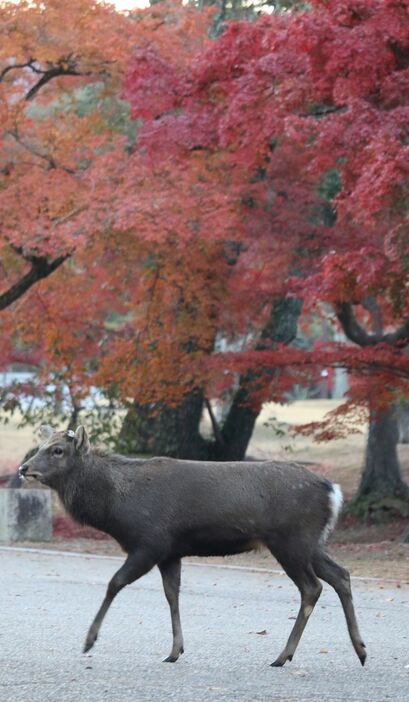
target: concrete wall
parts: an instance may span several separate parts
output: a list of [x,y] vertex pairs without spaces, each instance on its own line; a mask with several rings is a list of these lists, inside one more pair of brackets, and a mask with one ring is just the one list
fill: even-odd
[[47,541],[51,539],[52,531],[52,521],[51,494],[49,490],[35,489],[12,489],[6,488],[0,490],[0,541]]

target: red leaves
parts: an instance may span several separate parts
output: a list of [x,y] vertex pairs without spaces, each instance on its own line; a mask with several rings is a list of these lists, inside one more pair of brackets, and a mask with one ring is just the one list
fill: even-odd
[[[405,250],[401,203],[405,201],[407,174],[407,109],[403,92],[392,88],[398,72],[400,87],[406,85],[401,56],[408,43],[408,22],[401,3],[345,0],[338,2],[315,2],[312,12],[265,17],[256,22],[231,24],[220,38],[194,54],[187,69],[175,60],[154,58],[150,50],[138,55],[153,65],[149,77],[140,68],[128,78],[127,93],[136,114],[147,105],[146,119],[139,132],[139,144],[150,159],[150,165],[161,178],[162,216],[154,219],[166,231],[169,224],[182,240],[214,237],[238,241],[243,248],[228,279],[227,315],[217,317],[225,332],[243,333],[251,318],[256,339],[270,297],[296,289],[309,305],[317,300],[332,303],[363,300],[369,295],[379,296],[384,319],[392,322],[402,310],[407,273],[396,252]],[[338,172],[339,191],[331,195],[336,224],[326,229],[320,222],[320,185],[330,169]],[[280,375],[268,389],[262,388],[255,402],[290,385],[295,379],[281,366]],[[352,369],[372,368],[370,359],[359,361],[349,346],[343,361]],[[186,197],[181,200],[167,181],[173,174]],[[299,273],[295,284],[288,274],[288,267],[295,264]],[[234,201],[240,195],[244,206],[235,212]],[[297,360],[283,353],[287,366]],[[259,368],[269,361],[257,354]],[[378,348],[374,368],[383,360]],[[137,157],[131,167],[141,168]],[[294,251],[303,251],[295,261]],[[169,171],[169,154],[174,159]],[[215,197],[215,190],[227,199]],[[164,89],[156,92],[155,82]]]
[[[12,70],[1,85],[4,155],[0,197],[7,256],[11,245],[29,253],[51,254],[76,248],[72,266],[22,306],[18,333],[42,355],[45,366],[57,367],[79,387],[94,382],[105,388],[114,386],[123,400],[177,402],[188,388],[203,387],[224,389],[237,372],[266,369],[265,379],[254,387],[254,405],[272,396],[277,398],[296,381],[304,384],[318,367],[344,365],[353,373],[376,378],[380,388],[407,376],[401,349],[340,347],[306,353],[279,348],[261,353],[253,351],[274,300],[294,291],[309,305],[364,302],[369,295],[376,298],[386,328],[408,312],[407,291],[408,109],[407,105],[409,30],[406,2],[395,0],[316,0],[308,12],[266,16],[251,22],[233,23],[212,43],[206,33],[207,16],[189,5],[160,3],[130,19],[115,14],[112,8],[77,0],[69,7],[58,0],[47,0],[45,14],[36,6],[3,11],[20,22],[21,40],[13,53],[7,40],[3,61],[28,59],[23,47],[35,48],[38,66],[67,62],[67,41],[81,74],[49,81],[28,106]],[[117,120],[114,109],[104,114],[104,101],[117,105],[118,80],[122,75],[125,57],[129,67],[123,90],[137,125]],[[206,363],[219,337],[242,343],[242,353]],[[91,92],[87,103],[78,87],[96,80],[103,82],[101,92]],[[37,339],[36,316],[47,319],[43,338]],[[92,309],[92,320],[82,314],[84,298]],[[369,325],[371,317],[362,308],[358,321]],[[41,40],[34,34],[40,18],[45,34]],[[13,258],[9,276],[21,271]],[[35,79],[26,65],[28,89]],[[362,398],[365,390],[355,385],[356,398]],[[323,222],[330,211],[332,225]],[[331,174],[336,185],[328,186]]]
[[182,80],[176,70],[151,50],[142,51],[138,50],[134,55],[129,73],[124,84],[124,95],[132,103],[132,118],[154,119],[158,116],[178,106],[182,87]]
[[231,374],[230,379],[234,382],[234,372],[243,374],[251,371],[257,375],[253,393],[250,390],[250,400],[256,404],[262,403],[268,398],[280,401],[284,392],[295,384],[306,385],[319,379],[320,369],[344,368],[348,371],[350,386],[349,399],[329,415],[325,421],[296,428],[298,432],[308,434],[313,433],[317,440],[324,441],[347,436],[349,431],[361,431],[361,426],[367,419],[367,406],[369,398],[372,407],[383,409],[396,399],[397,390],[404,395],[409,392],[409,358],[385,343],[363,348],[357,348],[350,345],[337,343],[317,344],[313,351],[302,350],[281,345],[270,351],[254,351],[249,349],[241,352],[216,354],[209,363],[214,368],[218,367]]
[[392,273],[388,259],[374,247],[369,245],[354,251],[348,251],[339,254],[331,253],[323,257],[320,274],[309,281],[306,286],[311,286],[312,295],[316,285],[319,289],[319,298],[324,301],[332,303],[339,301],[362,300],[368,295],[381,293],[390,281]]

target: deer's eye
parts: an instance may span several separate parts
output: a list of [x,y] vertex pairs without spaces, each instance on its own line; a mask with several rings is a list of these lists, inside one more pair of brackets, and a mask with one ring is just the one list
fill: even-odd
[[59,447],[54,447],[52,451],[52,455],[57,456],[59,456],[63,455],[63,449]]

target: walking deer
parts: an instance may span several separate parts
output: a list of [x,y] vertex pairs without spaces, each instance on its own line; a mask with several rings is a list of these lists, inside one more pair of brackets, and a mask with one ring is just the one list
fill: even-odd
[[340,488],[296,463],[268,461],[252,462],[199,462],[166,458],[136,459],[108,453],[91,447],[85,428],[81,426],[74,432],[55,432],[45,425],[41,429],[43,442],[37,453],[21,466],[20,473],[26,480],[37,480],[55,490],[70,515],[80,523],[90,525],[111,535],[127,554],[126,561],[109,582],[105,597],[86,637],[84,652],[89,651],[95,643],[103,620],[113,600],[120,590],[144,575],[156,565],[160,570],[165,594],[170,608],[173,637],[172,649],[166,661],[174,663],[184,651],[179,609],[179,594],[182,557],[237,554],[262,545],[268,548],[301,592],[301,606],[287,643],[271,666],[281,666],[292,659],[304,629],[322,590],[321,579],[330,584],[338,594],[343,608],[351,641],[360,661],[364,666],[366,655],[365,646],[358,629],[351,593],[349,573],[326,553],[326,540],[334,527],[342,504]]

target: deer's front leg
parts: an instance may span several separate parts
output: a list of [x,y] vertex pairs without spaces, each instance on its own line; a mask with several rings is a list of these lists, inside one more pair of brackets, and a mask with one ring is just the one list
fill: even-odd
[[94,644],[97,638],[103,620],[113,600],[121,589],[135,581],[144,575],[155,565],[155,561],[148,554],[141,551],[136,551],[128,556],[127,560],[115,574],[109,583],[106,594],[101,606],[96,615],[88,632],[83,650],[84,653],[88,652]]

